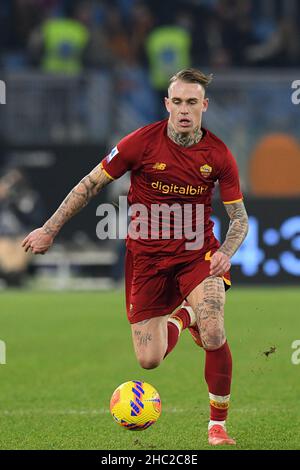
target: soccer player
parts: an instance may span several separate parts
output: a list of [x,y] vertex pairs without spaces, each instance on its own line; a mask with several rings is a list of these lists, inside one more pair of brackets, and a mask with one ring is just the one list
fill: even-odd
[[[128,319],[131,325],[134,349],[140,365],[146,369],[156,368],[175,346],[182,330],[189,328],[195,342],[205,350],[205,377],[208,387],[210,406],[210,419],[208,427],[208,441],[213,445],[236,443],[227,433],[225,425],[229,404],[232,370],[232,359],[224,328],[225,291],[230,285],[230,260],[245,238],[248,228],[248,220],[240,188],[237,165],[230,151],[222,141],[209,131],[201,126],[203,112],[207,110],[209,102],[204,93],[212,78],[195,69],[184,69],[171,78],[165,103],[169,118],[143,127],[123,138],[107,157],[76,185],[57,210],[43,226],[30,233],[23,242],[26,251],[30,250],[35,254],[46,252],[65,223],[80,210],[109,183],[131,170],[131,184],[128,199],[130,205],[141,204],[151,213],[154,204],[164,204],[170,207],[175,204],[184,210],[187,205],[192,206],[190,225],[196,225],[197,206],[204,207],[203,218],[204,241],[191,249],[187,244],[186,232],[180,237],[175,237],[175,216],[169,218],[169,228],[173,230],[173,237],[163,237],[162,228],[152,236],[131,236],[127,237],[126,274],[126,305]],[[219,182],[220,194],[230,219],[230,224],[224,243],[220,244],[213,234],[213,223],[210,219],[212,192],[217,181]],[[139,219],[141,232],[149,234],[154,217],[140,219],[136,212],[133,216],[133,226]]]

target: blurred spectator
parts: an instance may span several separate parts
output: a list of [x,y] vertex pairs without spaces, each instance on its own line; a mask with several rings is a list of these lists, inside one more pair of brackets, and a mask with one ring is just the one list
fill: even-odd
[[85,64],[89,67],[100,69],[110,67],[114,65],[116,61],[116,57],[112,51],[106,29],[106,9],[104,3],[100,1],[96,3],[91,3],[91,12],[88,24],[89,32],[89,42],[85,50],[84,59]]
[[39,225],[44,215],[41,201],[39,195],[34,192],[26,178],[24,173],[19,168],[9,168],[5,170],[0,178],[0,277],[9,285],[17,286],[21,284],[26,273],[31,256],[25,253],[21,246],[21,242],[25,234],[35,226]]
[[160,106],[162,106],[167,87],[171,76],[175,74],[178,70],[191,66],[191,54],[192,38],[190,28],[189,16],[182,18],[177,15],[175,24],[156,26],[150,33],[146,40],[145,47],[149,69],[150,80],[154,89],[157,93],[160,101]]
[[246,55],[245,53],[248,47],[255,43],[255,37],[253,29],[252,16],[252,3],[248,0],[241,2],[237,0],[219,0],[216,11],[217,15],[214,22],[215,31],[214,32],[215,42],[211,59],[211,65],[234,66],[240,66],[247,65]]
[[10,47],[13,41],[12,15],[12,6],[10,0],[2,0],[0,7],[0,53],[4,52],[6,48]]
[[300,34],[298,25],[295,19],[283,18],[279,23],[278,28],[274,30],[272,34],[263,42],[254,46],[248,48],[247,55],[248,62],[253,65],[272,66],[299,66],[300,62]]
[[181,18],[181,25],[187,27],[190,32],[192,40],[191,55],[192,65],[196,67],[208,66],[210,63],[210,59],[211,53],[209,45],[209,22],[210,18],[214,16],[214,13],[206,7],[200,4],[196,4],[191,6],[189,10],[185,9],[179,11],[177,16]]
[[[0,41],[2,61],[7,68],[19,68],[29,63],[26,47],[29,39],[31,57],[47,71],[69,73],[77,73],[86,65],[99,68],[121,64],[145,66],[147,55],[151,62],[151,79],[157,82],[157,65],[153,66],[154,48],[162,46],[153,43],[162,41],[163,28],[183,28],[191,41],[190,58],[192,65],[220,67],[258,65],[271,66],[297,66],[299,62],[299,43],[297,23],[299,15],[299,3],[293,3],[293,8],[284,0],[153,0],[149,2],[136,0],[0,0]],[[171,67],[171,63],[179,55],[178,43],[183,43],[182,33],[179,29],[174,41],[174,48],[163,54],[162,69]],[[149,43],[146,38],[152,30],[153,35],[149,55]]]
[[114,58],[115,58],[115,62],[118,67],[125,64],[129,65],[135,64],[136,58],[133,50],[130,43],[129,36],[129,32],[127,26],[123,24],[121,13],[119,9],[115,7],[112,7],[108,9],[106,17],[106,31],[110,47],[110,51]]
[[31,33],[43,20],[49,11],[53,10],[58,7],[61,2],[58,0],[13,0],[14,24],[14,28],[17,39],[18,46],[21,47],[27,44],[29,38]]
[[29,43],[29,49],[32,56],[40,65],[43,71],[49,73],[56,73],[72,75],[80,73],[83,67],[84,57],[90,37],[88,26],[90,21],[91,9],[91,2],[82,0],[71,6],[71,17],[51,17],[45,20],[38,29],[32,33]]
[[145,49],[145,45],[146,39],[148,35],[153,27],[155,21],[150,9],[145,3],[139,2],[135,7],[132,13],[130,21],[130,44],[135,56],[138,63],[144,67],[147,63],[147,58]]

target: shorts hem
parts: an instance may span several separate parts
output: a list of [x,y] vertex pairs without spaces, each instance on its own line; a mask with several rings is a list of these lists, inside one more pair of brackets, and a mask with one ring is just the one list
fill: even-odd
[[[200,284],[207,278],[211,276],[203,276],[200,280],[199,278],[189,286],[183,294],[184,295],[183,298],[186,299],[189,294]],[[231,281],[227,278],[224,276],[220,276],[222,279],[224,284],[225,290],[226,291],[230,289],[231,285]]]
[[171,311],[167,311],[169,312],[162,311],[162,313],[156,312],[150,311],[152,312],[142,312],[130,317],[127,315],[128,320],[130,324],[134,324],[142,321],[147,320],[154,318],[166,316],[171,314],[173,312]]

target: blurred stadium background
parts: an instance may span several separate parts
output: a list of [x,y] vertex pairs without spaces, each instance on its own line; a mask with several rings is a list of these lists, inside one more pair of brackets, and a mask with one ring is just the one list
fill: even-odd
[[[228,144],[237,158],[251,223],[251,229],[247,241],[234,260],[236,274],[235,282],[298,283],[300,274],[300,260],[296,257],[300,246],[300,218],[298,214],[300,187],[299,107],[291,102],[292,84],[299,74],[300,46],[298,22],[300,15],[299,4],[294,0],[237,1],[233,0],[148,1],[130,0],[88,0],[84,1],[56,0],[2,0],[0,7],[0,50],[1,78],[6,84],[6,105],[1,106],[0,134],[1,138],[0,161],[0,259],[2,286],[19,285],[58,289],[111,288],[122,278],[122,245],[114,241],[98,241],[95,233],[97,200],[65,227],[54,249],[44,257],[30,258],[20,252],[19,241],[25,233],[45,220],[72,186],[98,162],[121,137],[140,126],[164,117],[162,101],[168,79],[176,70],[191,65],[213,73],[216,77],[208,94],[212,100],[204,123]],[[128,183],[126,179],[108,188],[101,200],[114,200],[125,191]],[[228,226],[220,208],[216,206],[216,233],[224,232]]]
[[[53,248],[44,256],[25,256],[19,244],[25,234],[45,221],[72,187],[102,159],[121,137],[140,126],[164,117],[162,99],[170,75],[183,67],[194,66],[214,74],[214,80],[208,92],[210,106],[204,124],[226,142],[237,158],[250,221],[248,238],[233,259],[233,282],[248,287],[229,291],[227,326],[235,361],[235,374],[232,422],[239,433],[241,448],[300,448],[295,423],[299,418],[297,369],[291,365],[291,343],[299,336],[300,222],[299,204],[300,192],[300,106],[292,103],[293,82],[300,78],[300,4],[295,0],[85,0],[0,0],[0,78],[6,85],[6,104],[0,104],[0,274],[1,301],[0,338],[7,343],[7,365],[1,366],[1,427],[0,448],[136,448],[193,449],[206,446],[207,405],[205,383],[198,384],[199,368],[189,336],[184,334],[177,349],[158,370],[143,372],[135,362],[125,315],[123,292],[114,291],[122,285],[124,242],[96,239],[96,207],[103,201],[115,201],[126,192],[128,178],[116,182],[64,227]],[[108,404],[111,393],[118,384],[136,378],[152,381],[162,395],[164,412],[160,422],[140,438],[117,431],[108,416]],[[216,196],[214,217],[216,235],[223,237],[227,229],[228,219]]]
[[[122,276],[122,244],[114,241],[98,241],[95,229],[97,221],[95,213],[99,198],[65,227],[53,249],[45,257],[27,258],[19,251],[19,240],[29,230],[43,222],[58,205],[68,190],[99,161],[122,136],[138,127],[164,117],[162,101],[169,76],[176,70],[191,65],[213,73],[215,78],[208,94],[211,100],[209,111],[205,117],[205,125],[226,142],[237,158],[250,219],[250,233],[246,243],[235,258],[235,282],[250,283],[298,283],[300,274],[300,219],[299,212],[300,178],[299,107],[291,102],[292,84],[299,76],[300,55],[299,4],[294,0],[237,1],[233,0],[187,0],[183,1],[95,0],[78,1],[62,0],[2,0],[0,7],[0,50],[1,78],[6,84],[6,104],[0,106],[0,171],[0,276],[2,287],[10,285],[59,289],[110,288],[117,284]],[[126,179],[108,188],[101,200],[117,200],[119,193],[124,194],[128,183]],[[228,223],[217,203],[216,210],[216,234],[224,233]]]

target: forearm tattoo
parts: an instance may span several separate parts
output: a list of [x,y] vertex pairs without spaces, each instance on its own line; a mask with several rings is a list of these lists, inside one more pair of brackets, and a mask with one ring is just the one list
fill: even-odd
[[212,350],[220,348],[224,344],[226,339],[224,325],[224,315],[225,293],[223,280],[219,277],[212,276],[205,279],[202,284],[203,286],[203,291],[200,302],[196,302],[194,309],[202,341],[204,348]]
[[186,147],[199,143],[202,137],[203,133],[200,127],[199,126],[195,128],[192,135],[180,133],[176,132],[172,125],[170,123],[168,124],[167,133],[169,138],[177,144]]
[[245,207],[243,202],[236,202],[238,203],[226,204],[225,205],[226,210],[230,218],[230,223],[228,231],[224,242],[221,246],[218,251],[222,252],[231,258],[235,253],[238,249],[244,240],[247,234],[248,230],[248,217],[246,212]]
[[105,174],[99,164],[98,165],[74,187],[64,200],[57,210],[52,216],[44,225],[44,229],[45,233],[55,236],[59,231],[63,225],[88,204],[89,201],[100,192],[102,188],[112,181]]

